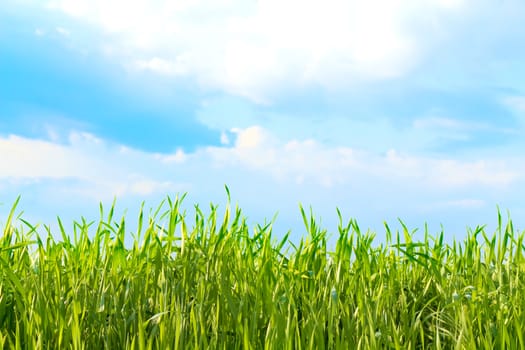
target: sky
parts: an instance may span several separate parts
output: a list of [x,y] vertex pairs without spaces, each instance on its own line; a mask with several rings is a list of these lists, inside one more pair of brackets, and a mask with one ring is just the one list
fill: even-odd
[[66,223],[84,217],[97,221],[100,202],[108,209],[115,197],[118,211],[133,221],[143,200],[146,208],[155,208],[165,198],[188,193],[184,201],[190,223],[195,203],[208,212],[210,203],[217,204],[221,213],[226,206],[226,184],[231,192],[232,205],[239,205],[252,228],[277,216],[273,229],[277,237],[292,229],[292,241],[305,236],[298,204],[311,209],[321,226],[337,237],[337,207],[345,220],[355,218],[364,232],[368,228],[384,237],[383,222],[396,228],[398,217],[420,233],[426,223],[431,234],[444,230],[447,238],[463,238],[467,228],[482,225],[495,229],[498,206],[505,217],[509,211],[517,230],[525,228],[525,23],[525,2],[518,0],[227,0],[2,0],[0,7],[0,222],[4,221],[17,196],[21,196],[19,211],[31,223],[52,224],[58,214]]

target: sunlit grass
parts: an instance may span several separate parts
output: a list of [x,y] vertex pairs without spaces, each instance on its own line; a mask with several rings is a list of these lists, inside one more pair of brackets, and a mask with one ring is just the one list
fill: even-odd
[[[425,231],[423,241],[412,241],[413,234],[403,224],[400,232],[392,232],[386,224],[384,244],[374,244],[375,233],[361,231],[355,220],[344,221],[341,214],[334,251],[327,249],[328,233],[317,226],[313,216],[301,211],[307,233],[299,243],[293,244],[286,235],[276,240],[269,225],[250,229],[240,210],[230,211],[229,204],[221,215],[213,205],[207,214],[196,207],[196,218],[189,219],[181,210],[181,197],[165,202],[147,217],[141,209],[137,228],[126,227],[125,220],[113,218],[113,207],[96,223],[76,222],[70,232],[59,220],[59,233],[43,227],[44,234],[15,214],[15,205],[4,226],[0,244],[0,348],[33,349],[119,349],[173,349],[177,348],[250,349],[517,349],[525,347],[523,336],[525,327],[524,232],[515,232],[510,220],[505,224],[500,217],[496,233],[487,234],[482,226],[468,232],[462,242],[445,243],[443,231],[434,236]],[[132,244],[125,244],[126,234],[134,232]]]

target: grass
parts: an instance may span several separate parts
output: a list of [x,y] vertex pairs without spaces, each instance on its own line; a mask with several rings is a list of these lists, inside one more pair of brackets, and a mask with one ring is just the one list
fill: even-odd
[[308,234],[295,246],[287,235],[278,240],[273,237],[270,224],[250,230],[240,210],[230,211],[229,203],[221,217],[214,205],[206,216],[198,207],[191,225],[181,207],[182,198],[168,199],[146,218],[142,209],[131,245],[124,244],[128,230],[123,219],[115,221],[112,207],[107,214],[100,208],[100,222],[75,221],[72,231],[66,231],[59,219],[59,233],[44,225],[45,235],[41,236],[37,228],[15,215],[16,202],[6,222],[0,240],[0,348],[25,349],[170,349],[378,349],[523,349],[525,324],[524,233],[515,232],[511,221],[504,225],[500,215],[498,230],[489,236],[482,226],[468,231],[463,241],[445,244],[443,231],[435,236],[425,232],[423,241],[412,241],[413,234],[403,224],[401,232],[394,232],[385,224],[385,243],[374,244],[374,233],[361,231],[355,220],[343,221],[341,213],[334,251],[327,250],[327,232],[316,225],[313,215],[300,210]]

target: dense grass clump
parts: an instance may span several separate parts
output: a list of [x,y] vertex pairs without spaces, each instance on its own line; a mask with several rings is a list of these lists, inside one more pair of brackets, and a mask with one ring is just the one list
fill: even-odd
[[334,251],[327,250],[327,232],[317,227],[314,219],[301,210],[308,233],[296,246],[286,236],[278,241],[272,238],[271,225],[258,226],[251,232],[238,207],[232,214],[228,205],[221,219],[214,205],[207,216],[196,206],[196,216],[190,226],[180,209],[181,199],[167,202],[146,219],[141,211],[132,244],[125,244],[126,227],[124,219],[115,223],[112,209],[98,223],[76,222],[71,233],[67,233],[59,219],[60,232],[53,232],[46,226],[47,236],[41,237],[32,225],[20,218],[15,219],[13,209],[6,222],[0,242],[0,348],[33,349],[120,349],[194,349],[198,348],[239,349],[515,349],[525,348],[525,286],[524,233],[514,232],[511,220],[504,226],[499,216],[499,228],[495,234],[488,236],[482,226],[468,232],[464,241],[445,244],[442,232],[433,238],[426,231],[422,242],[412,241],[413,234],[403,225],[401,232],[392,232],[386,224],[386,243],[373,245],[374,233],[360,231],[354,219],[345,224],[341,217]]

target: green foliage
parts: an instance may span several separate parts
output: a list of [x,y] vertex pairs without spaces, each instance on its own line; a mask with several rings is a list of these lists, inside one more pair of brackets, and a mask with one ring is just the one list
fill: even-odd
[[317,226],[313,216],[300,209],[308,233],[296,246],[288,240],[289,233],[278,241],[272,238],[272,225],[258,226],[251,233],[239,208],[231,212],[229,202],[221,219],[217,206],[212,206],[207,217],[198,206],[192,228],[187,223],[186,214],[180,210],[182,198],[168,199],[147,219],[141,211],[131,247],[125,245],[126,231],[125,220],[114,221],[112,206],[106,218],[100,207],[101,220],[95,225],[83,219],[74,223],[72,232],[67,233],[60,219],[58,235],[45,226],[48,235],[41,237],[34,226],[14,216],[16,204],[7,219],[0,242],[0,348],[25,349],[119,349],[205,349],[517,349],[525,347],[523,332],[525,325],[524,233],[515,232],[511,220],[504,226],[499,214],[499,229],[490,237],[481,226],[468,232],[464,241],[445,244],[443,231],[434,238],[425,230],[423,242],[413,242],[413,235],[401,221],[402,232],[392,232],[385,223],[386,243],[374,246],[374,233],[362,233],[354,219],[345,224],[339,211],[339,230],[334,252],[327,249],[327,232]]

